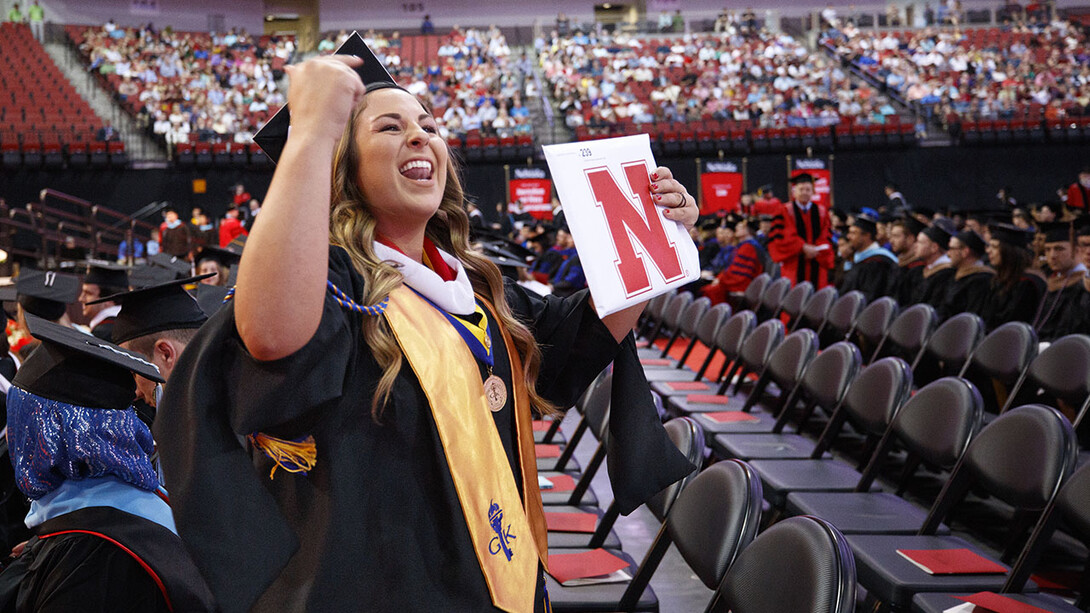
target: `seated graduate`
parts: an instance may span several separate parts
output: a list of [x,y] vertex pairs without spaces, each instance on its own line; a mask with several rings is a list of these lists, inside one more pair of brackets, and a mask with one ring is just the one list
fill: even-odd
[[1013,321],[1020,321],[1032,324],[1046,291],[1045,279],[1033,266],[1033,253],[1028,249],[1034,233],[1009,224],[993,223],[988,226],[988,237],[987,256],[990,264],[996,272],[982,310],[981,316],[989,332],[1002,324]]
[[[114,342],[151,363],[156,367],[164,383],[168,381],[183,351],[208,317],[195,298],[184,289],[185,285],[197,283],[211,274],[172,281],[100,298],[100,302],[109,302],[120,305],[113,332]],[[157,382],[134,373],[136,384],[136,395],[139,401],[151,409],[149,424],[153,419],[160,392]]]
[[734,254],[729,265],[715,277],[712,283],[702,288],[701,292],[715,304],[726,302],[731,294],[745,292],[751,282],[771,265],[771,259],[766,249],[756,238],[756,234],[759,229],[759,222],[755,217],[736,222],[734,233],[737,243]]
[[[257,138],[278,164],[243,257],[234,298],[205,324],[182,355],[160,405],[154,429],[179,531],[222,607],[230,611],[546,611],[542,570],[548,559],[546,529],[538,486],[531,419],[569,407],[603,368],[614,361],[609,465],[615,497],[625,513],[693,469],[664,434],[635,352],[631,332],[643,305],[599,319],[585,290],[564,299],[531,296],[468,246],[469,225],[457,170],[430,112],[391,79],[356,33],[340,50],[366,59],[326,56],[289,67],[291,130],[287,138],[288,110],[275,116]],[[650,172],[664,217],[691,226],[698,216],[694,200],[664,167]]]
[[947,288],[944,300],[937,310],[940,322],[962,312],[970,312],[981,315],[995,272],[982,261],[985,256],[986,244],[982,236],[971,230],[963,230],[950,239],[948,253],[955,271],[954,276]]
[[947,247],[952,236],[956,231],[948,218],[937,219],[917,235],[916,253],[923,265],[906,271],[906,283],[911,289],[908,302],[899,302],[902,308],[913,304],[926,303],[937,309],[941,306],[948,286],[951,282],[955,273],[951,260],[947,253]]
[[153,447],[151,431],[131,407],[134,396],[134,374],[161,382],[155,366],[115,345],[29,315],[29,332],[43,342],[20,368],[8,393],[8,440],[18,488],[32,501],[26,524],[34,534],[0,575],[0,603],[12,611],[215,611],[211,594],[175,532],[174,522],[150,457]]
[[1047,292],[1041,303],[1033,324],[1041,342],[1051,342],[1068,334],[1086,332],[1090,314],[1090,295],[1083,283],[1088,268],[1076,259],[1074,241],[1071,224],[1064,222],[1041,224],[1040,232],[1044,237],[1046,264],[1049,271],[1047,278]]
[[848,231],[847,236],[853,252],[851,267],[846,273],[841,282],[839,290],[842,294],[850,291],[857,290],[863,293],[869,303],[888,294],[896,276],[898,265],[897,256],[877,242],[878,229],[876,220],[869,216],[861,214],[854,217]]
[[129,286],[127,267],[115,264],[94,263],[87,266],[87,272],[83,279],[79,300],[83,304],[82,315],[90,319],[87,325],[93,335],[104,340],[113,342],[111,335],[114,320],[120,307],[112,302],[99,300],[100,298],[125,291]]

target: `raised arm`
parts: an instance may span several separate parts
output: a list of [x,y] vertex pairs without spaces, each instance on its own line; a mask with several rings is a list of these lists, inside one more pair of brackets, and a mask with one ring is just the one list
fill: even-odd
[[[669,168],[660,166],[653,171],[651,176],[652,184],[651,190],[657,204],[663,207],[662,214],[667,219],[682,223],[688,231],[694,226],[699,216],[699,210],[695,200],[681,183],[674,179]],[[602,321],[610,331],[617,342],[621,342],[634,328],[647,302],[643,302],[603,317]]]
[[352,68],[359,65],[362,59],[343,56],[329,56],[286,67],[290,80],[291,135],[281,155],[260,214],[256,220],[240,264],[234,308],[238,333],[250,354],[260,360],[273,360],[288,356],[304,346],[318,328],[322,312],[327,274],[331,171],[334,151],[353,110],[364,94],[364,85]]

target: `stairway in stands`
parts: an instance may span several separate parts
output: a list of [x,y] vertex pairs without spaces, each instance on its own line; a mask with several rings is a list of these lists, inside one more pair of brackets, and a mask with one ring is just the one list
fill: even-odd
[[134,166],[144,167],[161,165],[167,163],[167,153],[162,147],[146,136],[133,119],[116,105],[108,92],[104,91],[92,76],[87,72],[75,50],[70,46],[71,42],[66,39],[62,42],[50,42],[45,45],[45,50],[77,92],[90,106],[98,116],[110,119],[114,127],[118,130],[131,158],[135,160]]

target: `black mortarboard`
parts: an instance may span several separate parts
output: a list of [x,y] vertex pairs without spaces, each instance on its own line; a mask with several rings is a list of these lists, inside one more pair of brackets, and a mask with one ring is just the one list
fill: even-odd
[[209,317],[215,314],[225,303],[225,299],[229,291],[228,287],[214,285],[202,284],[198,284],[194,291],[196,300],[202,311]]
[[28,313],[50,320],[59,319],[65,312],[68,304],[74,302],[80,294],[81,284],[77,276],[59,272],[22,269],[16,283],[18,301]]
[[53,323],[31,315],[26,316],[29,332],[42,343],[23,363],[12,382],[16,386],[37,396],[85,407],[111,409],[127,409],[135,399],[135,382],[131,373],[135,373],[155,382],[165,382],[157,367],[141,357],[118,346],[70,327]]
[[1090,216],[1084,215],[1075,219],[1073,223],[1076,237],[1081,237],[1090,236]]
[[1046,243],[1061,242],[1073,242],[1072,229],[1072,225],[1067,222],[1054,222],[1050,223],[1041,223],[1038,231],[1044,234]]
[[997,240],[1002,243],[1021,248],[1025,247],[1031,243],[1033,238],[1034,233],[1030,231],[1008,224],[1001,224],[997,223],[988,225],[990,237]]
[[198,263],[204,260],[213,260],[224,266],[232,266],[240,262],[241,254],[233,250],[212,246],[203,246],[195,258]]
[[481,252],[483,256],[491,261],[499,267],[510,267],[521,268],[528,267],[526,261],[511,253],[502,246],[494,243],[485,242],[480,244]]
[[470,238],[473,242],[491,243],[495,244],[517,258],[522,259],[536,257],[535,253],[511,239],[504,233],[487,228],[475,228],[471,227]]
[[113,295],[88,303],[93,304],[108,301],[112,301],[121,305],[121,310],[115,319],[112,335],[112,341],[119,344],[137,338],[165,330],[198,328],[207,320],[207,316],[192,296],[182,286],[213,276],[213,272],[205,275],[172,281],[159,285]]
[[124,266],[107,262],[89,262],[87,268],[83,283],[99,285],[101,287],[125,289],[129,286],[128,277],[128,268]]
[[977,255],[984,255],[986,247],[986,243],[980,235],[974,231],[970,230],[964,230],[956,234],[956,238],[964,245],[966,246]]
[[801,183],[814,183],[814,178],[811,174],[803,172],[789,179],[789,183],[793,185]]
[[[363,59],[363,63],[355,69],[369,91],[383,87],[397,86],[394,79],[368,47],[359,33],[354,31],[340,47],[336,50],[334,54],[351,55]],[[274,163],[278,161],[288,137],[290,122],[290,116],[288,105],[284,105],[252,138],[271,159]]]
[[921,222],[915,217],[911,215],[907,215],[899,219],[904,223],[907,232],[913,237],[927,229],[927,225]]
[[950,240],[956,232],[953,222],[946,218],[935,219],[932,225],[922,232],[926,236],[931,240],[939,245],[943,250],[947,249]]
[[18,295],[15,283],[11,283],[11,284],[0,286],[0,302],[13,302],[17,300]]
[[860,214],[854,217],[851,225],[856,227],[865,232],[869,233],[872,237],[877,235],[877,223],[875,219],[867,215]]
[[714,230],[719,227],[720,223],[718,219],[708,219],[700,223],[699,228],[701,230],[707,231]]
[[175,272],[171,270],[157,266],[150,265],[136,266],[129,274],[129,287],[134,290],[141,289],[169,282],[174,280],[178,277]]
[[148,263],[157,267],[172,271],[176,277],[173,278],[178,278],[190,276],[192,269],[191,263],[186,259],[160,252],[148,258]]
[[246,244],[248,237],[246,234],[240,234],[229,242],[227,246],[227,249],[241,254]]
[[761,220],[756,217],[749,217],[744,220],[749,231],[754,234],[758,232],[760,228],[760,224]]

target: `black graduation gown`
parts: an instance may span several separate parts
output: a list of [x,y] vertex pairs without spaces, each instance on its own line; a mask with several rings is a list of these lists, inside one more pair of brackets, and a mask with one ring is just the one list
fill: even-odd
[[947,288],[944,300],[938,310],[939,320],[943,321],[962,312],[970,312],[978,315],[982,313],[984,304],[990,291],[991,281],[995,274],[993,270],[984,266],[977,266],[966,270],[956,272],[953,279]]
[[108,342],[112,342],[112,333],[116,318],[114,317],[108,317],[102,321],[91,330],[92,335]]
[[1017,321],[1025,322],[1032,325],[1046,291],[1045,281],[1040,275],[1030,272],[1024,272],[1010,288],[997,286],[993,283],[982,309],[981,315],[988,333],[1006,322]]
[[909,270],[909,284],[912,288],[909,303],[900,303],[902,307],[912,304],[926,303],[938,310],[941,306],[945,297],[948,285],[952,282],[955,272],[953,267],[947,265],[935,268],[929,273],[925,265]]
[[[426,398],[409,364],[403,363],[379,425],[371,417],[371,398],[381,371],[361,335],[362,316],[344,310],[328,293],[319,329],[305,347],[284,359],[260,363],[249,356],[237,335],[232,303],[215,314],[189,345],[171,379],[157,417],[155,433],[179,531],[224,611],[295,611],[494,611]],[[507,286],[507,300],[516,316],[527,323],[544,352],[536,389],[558,407],[569,407],[597,374],[616,356],[613,406],[627,409],[612,412],[609,472],[617,499],[628,511],[692,469],[664,434],[644,379],[642,389],[631,377],[642,377],[631,336],[619,347],[588,303],[586,291],[563,300],[531,296],[513,284]],[[315,437],[318,461],[309,474],[269,473],[272,463],[259,451],[251,452],[238,443],[241,436],[258,431],[282,438]],[[331,247],[329,279],[356,301],[362,296],[362,281],[343,248]],[[511,402],[493,416],[510,464],[496,470],[510,470],[520,480]],[[510,365],[502,342],[496,342],[495,373],[510,384]],[[639,482],[647,490],[631,495],[623,484]],[[542,611],[543,583],[539,581],[535,604]],[[616,390],[628,388],[627,397],[618,398]]]
[[8,565],[0,576],[0,600],[7,605],[3,610],[24,613],[43,611],[119,612],[216,611],[211,594],[178,537],[161,525],[110,507],[88,507],[59,516],[37,526],[23,553]]
[[839,292],[843,294],[850,291],[857,290],[863,293],[869,303],[880,297],[888,295],[891,283],[897,272],[897,263],[883,255],[875,255],[854,264],[847,272],[843,280]]
[[1090,293],[1085,288],[1080,278],[1075,278],[1065,287],[1048,291],[1041,303],[1034,324],[1039,340],[1050,342],[1068,334],[1088,332],[1087,323],[1090,319]]
[[906,306],[912,304],[913,282],[918,283],[921,278],[919,269],[923,269],[923,261],[914,259],[900,265],[895,272],[895,276],[890,285],[889,295],[895,299],[899,305]]

